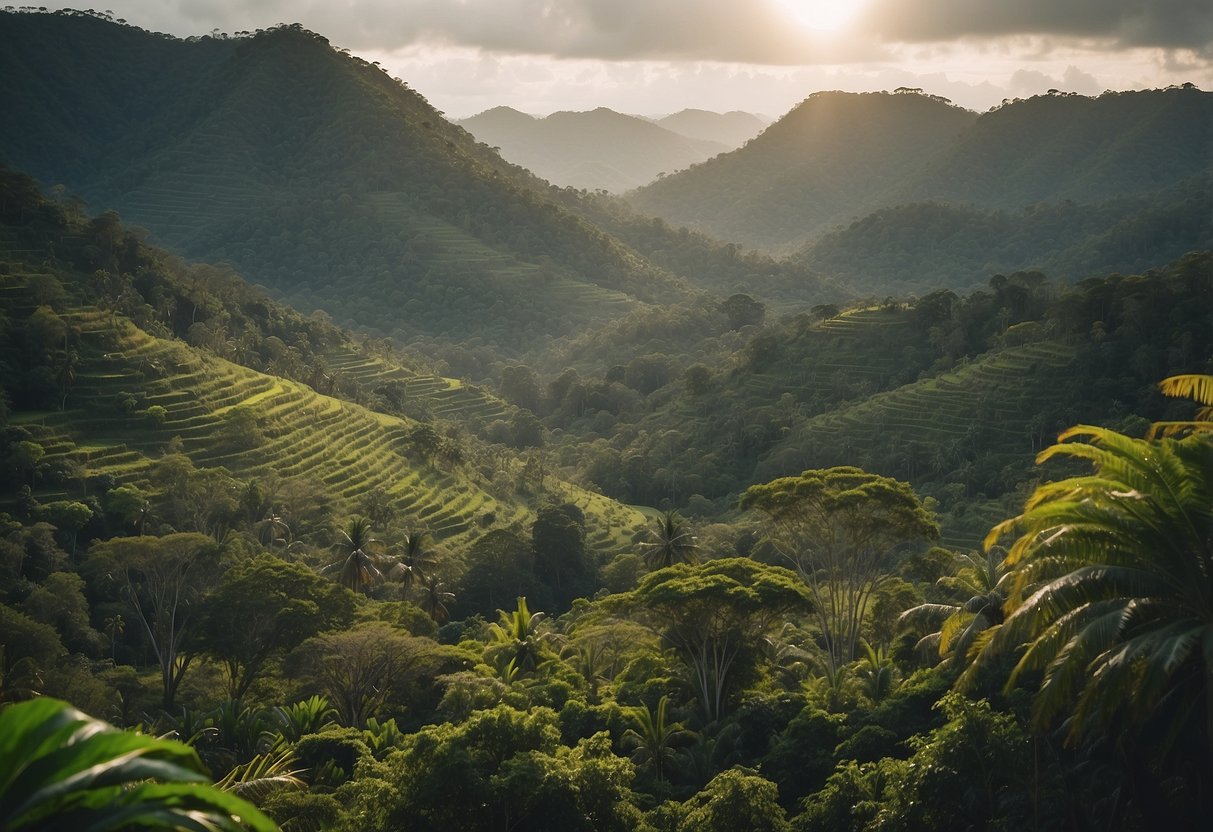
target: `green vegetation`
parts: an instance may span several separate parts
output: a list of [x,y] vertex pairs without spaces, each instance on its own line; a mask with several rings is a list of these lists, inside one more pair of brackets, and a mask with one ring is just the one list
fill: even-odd
[[[146,210],[180,249],[225,257],[330,311],[302,317],[225,268],[185,262],[148,244],[110,211],[90,218],[65,190],[48,200],[28,176],[0,168],[0,827],[370,830],[413,828],[635,831],[1200,828],[1213,810],[1213,679],[1211,663],[1213,253],[1188,253],[1161,267],[1061,284],[1031,269],[991,276],[965,297],[909,274],[921,297],[852,300],[802,262],[777,261],[636,216],[609,198],[547,188],[470,140],[404,87],[297,27],[184,41],[142,33],[93,13],[47,14],[6,12],[0,102],[23,114],[25,132],[0,122],[4,158]],[[1039,208],[1040,220],[1009,205],[1052,177],[1056,192],[1101,205],[1095,236],[1153,227],[1202,201],[1185,162],[1114,176],[1060,143],[1055,154],[1082,182],[1016,146],[1015,119],[1033,113],[1052,126],[1079,107],[1114,136],[1073,127],[1107,161],[1150,165],[1136,120],[1152,102],[1160,125],[1205,106],[1194,90],[1014,103],[979,119],[910,89],[891,96],[819,95],[750,145],[822,141],[840,154],[836,181],[789,169],[783,180],[860,203],[919,184],[896,173],[909,165],[963,191],[915,149],[1003,145],[1020,169],[957,164],[971,178],[1026,177],[970,212],[911,202],[857,232],[939,218],[958,227],[953,276],[976,263],[973,252],[1022,220],[1027,250],[1096,264],[1099,252],[1036,243],[1047,217],[1082,225],[1083,209]],[[1137,249],[1140,259],[1188,239],[1196,221]],[[100,123],[81,136],[64,117]],[[847,146],[858,126],[868,147]]]

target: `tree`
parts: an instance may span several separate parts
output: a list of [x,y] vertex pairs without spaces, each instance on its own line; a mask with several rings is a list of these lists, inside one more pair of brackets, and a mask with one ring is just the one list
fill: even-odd
[[445,589],[445,584],[434,576],[427,576],[422,582],[422,594],[419,605],[437,624],[444,624],[449,618],[449,608],[457,599],[453,593]]
[[382,542],[374,537],[369,520],[361,517],[354,517],[345,528],[338,530],[338,538],[330,550],[339,557],[320,571],[326,574],[336,574],[338,582],[350,590],[365,592],[368,587],[383,580],[385,576],[382,570],[390,561],[384,553]]
[[263,553],[228,570],[207,599],[199,630],[199,644],[223,663],[228,673],[230,699],[241,699],[272,657],[282,655],[321,631],[348,625],[354,613],[354,598],[348,591],[317,575],[306,567],[284,561],[268,553]]
[[722,310],[728,318],[731,329],[738,330],[746,326],[761,326],[766,312],[765,305],[745,293],[736,293],[727,298],[721,305]]
[[119,590],[126,598],[150,644],[160,666],[164,710],[173,709],[177,690],[193,658],[184,648],[201,609],[203,593],[212,586],[218,573],[219,547],[210,537],[195,533],[179,533],[161,537],[117,538],[95,545],[90,553],[90,569],[117,581]]
[[652,521],[648,529],[649,540],[640,544],[647,566],[651,569],[659,569],[681,563],[695,563],[698,559],[698,545],[688,522],[675,511],[666,511]]
[[621,738],[621,747],[632,752],[631,761],[642,767],[651,766],[657,782],[662,784],[667,767],[677,760],[679,746],[693,738],[693,732],[686,730],[680,722],[670,722],[667,716],[669,696],[661,696],[656,711],[643,707],[633,708],[630,715],[633,725],[625,731]]
[[75,559],[78,532],[93,517],[93,511],[89,506],[78,501],[62,500],[45,504],[42,509],[48,520],[65,534],[70,543],[70,556]]
[[908,484],[849,466],[820,470],[808,470],[795,477],[787,477],[749,488],[742,497],[741,508],[760,510],[770,518],[771,539],[784,559],[801,575],[815,603],[815,615],[824,640],[831,673],[855,658],[862,627],[872,594],[890,572],[896,554],[910,543],[938,538],[938,527]]
[[538,509],[532,529],[532,542],[535,572],[551,589],[556,612],[566,610],[574,598],[590,594],[594,589],[585,546],[585,515],[572,503],[556,506],[545,506]]
[[775,784],[746,770],[734,768],[719,774],[697,795],[689,801],[690,810],[678,825],[678,832],[790,832],[791,828],[778,801],[778,790]]
[[648,574],[634,591],[613,598],[612,605],[633,610],[672,646],[690,671],[692,685],[709,722],[722,717],[731,692],[734,679],[745,674],[749,665],[756,661],[760,639],[790,612],[811,610],[812,602],[803,584],[791,571],[742,558],[714,560],[699,566],[684,563]]
[[453,648],[442,646],[427,638],[413,636],[384,622],[368,622],[351,629],[314,637],[304,642],[289,657],[287,668],[291,675],[317,685],[333,705],[345,726],[364,728],[367,720],[388,706],[401,707],[417,686],[431,683],[438,674],[457,670],[467,656]]
[[400,581],[408,588],[425,580],[426,574],[433,562],[428,546],[430,536],[428,532],[418,529],[413,529],[406,532],[401,536],[396,562],[389,571],[389,576]]
[[906,610],[898,619],[900,624],[918,630],[931,629],[915,646],[926,655],[934,655],[941,659],[954,658],[958,661],[964,658],[980,633],[1003,622],[1010,581],[1009,574],[1003,563],[1000,549],[992,549],[983,556],[976,552],[954,555],[958,567],[954,575],[941,577],[937,583],[960,597],[954,603],[924,603]]
[[518,597],[517,608],[511,612],[501,611],[498,623],[490,625],[489,630],[494,643],[490,648],[494,653],[499,668],[511,664],[520,672],[534,671],[540,663],[547,646],[556,634],[540,631],[539,626],[546,616],[543,612],[530,613],[525,597]]
[[1208,578],[1213,574],[1213,444],[1204,433],[1181,439],[1141,440],[1096,427],[1078,426],[1060,435],[1058,443],[1040,454],[1038,462],[1060,457],[1088,461],[1094,473],[1041,485],[1029,499],[1022,514],[996,526],[987,537],[988,545],[1008,534],[1016,536],[1005,560],[1014,573],[1009,613],[960,682],[968,685],[1001,654],[1026,647],[1007,679],[1007,689],[1041,672],[1032,715],[1039,726],[1050,726],[1056,717],[1066,714],[1069,740],[1095,736],[1120,724],[1139,726],[1157,719],[1150,745],[1165,750],[1180,737],[1203,737],[1208,751],[1213,752],[1213,607]]

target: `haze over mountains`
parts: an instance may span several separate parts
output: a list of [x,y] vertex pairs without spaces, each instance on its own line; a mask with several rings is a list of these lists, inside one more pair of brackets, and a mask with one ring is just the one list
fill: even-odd
[[[1074,268],[1130,268],[1134,261],[1105,254],[1088,257],[1080,252],[1118,234],[1125,219],[1174,205],[1174,188],[1203,203],[1213,144],[1213,95],[1188,87],[1164,90],[1107,94],[1094,98],[1059,93],[1016,101],[980,116],[918,91],[860,94],[816,93],[746,146],[648,186],[628,197],[637,209],[715,236],[781,254],[808,245],[802,256],[814,266],[878,292],[883,280],[841,252],[838,234],[814,246],[834,230],[860,238],[850,250],[857,258],[880,241],[881,256],[893,256],[902,236],[936,249],[949,246],[949,232],[935,222],[907,232],[904,226],[912,204],[944,204],[953,212],[971,213],[979,224],[1015,226],[1010,236],[1021,237],[1032,223],[1018,211],[1066,213],[1038,252],[1039,232],[1028,246],[1034,253],[977,259],[947,283],[967,286],[985,272],[1035,265],[1070,263]],[[1204,244],[1206,227],[1177,230],[1141,241],[1137,252],[1154,263]],[[933,279],[927,271],[901,275],[902,287]]]
[[760,131],[764,123],[757,116],[738,112],[722,114],[688,110],[659,119],[650,120],[601,108],[586,112],[557,112],[541,119],[507,107],[496,107],[458,123],[480,140],[500,149],[503,157],[560,186],[622,193],[737,147]]

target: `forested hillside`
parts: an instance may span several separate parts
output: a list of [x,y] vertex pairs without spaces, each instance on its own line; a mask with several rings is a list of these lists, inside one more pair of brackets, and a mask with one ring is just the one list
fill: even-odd
[[[1127,270],[1163,260],[1204,243],[1201,234],[1185,228],[1171,234],[1179,241],[1143,239],[1125,256],[1084,257],[1082,250],[1104,248],[1128,216],[1172,208],[1188,194],[1199,200],[1208,193],[1207,176],[1213,164],[1213,97],[1194,88],[1084,96],[1053,94],[1009,102],[979,117],[914,90],[862,95],[819,92],[742,149],[637,192],[629,198],[641,210],[730,241],[782,253],[810,242],[809,263],[883,293],[918,289],[864,258],[863,250],[876,250],[879,256],[913,258],[906,271],[918,285],[939,288],[916,247],[939,251],[944,278],[956,287],[971,285],[975,268],[1067,267],[1067,279],[1089,276],[1082,268]],[[972,215],[974,229],[957,243],[941,235],[938,205]],[[972,258],[989,247],[982,233],[1000,238],[987,262],[955,262],[949,258]],[[839,226],[851,226],[828,240],[818,240]],[[855,243],[835,238],[849,234]]]
[[[199,531],[220,538],[233,531],[265,534],[282,545],[319,546],[351,515],[373,516],[380,532],[422,533],[458,553],[492,530],[516,531],[533,523],[544,504],[568,505],[577,511],[587,551],[606,557],[628,543],[643,521],[641,514],[559,481],[540,459],[477,439],[490,423],[500,425],[510,446],[525,448],[516,438],[532,423],[487,392],[399,364],[390,347],[373,342],[358,343],[320,318],[307,319],[274,303],[230,272],[201,264],[188,265],[146,245],[106,215],[90,220],[41,198],[30,180],[5,171],[0,178],[0,261],[3,265],[4,352],[3,377],[7,406],[3,453],[10,467],[4,508],[32,519],[77,510],[72,546],[133,529]],[[461,556],[442,564],[437,574],[453,584],[469,566]]]
[[[1064,427],[1077,422],[1129,428],[1162,408],[1153,383],[1175,367],[1201,367],[1213,348],[1213,257],[1202,253],[1136,276],[1109,275],[1072,286],[1054,284],[1038,271],[992,277],[986,288],[963,297],[944,289],[910,302],[891,301],[848,309],[821,305],[809,313],[769,321],[761,304],[744,294],[713,306],[656,311],[572,343],[560,358],[578,369],[545,378],[519,366],[503,370],[501,390],[512,402],[533,410],[561,432],[560,454],[605,493],[627,502],[668,504],[707,518],[729,513],[739,493],[751,484],[806,469],[851,464],[909,481],[946,511],[943,535],[955,545],[975,546],[994,516],[1013,510],[1033,476],[1032,456]],[[635,357],[625,363],[592,365],[589,357],[621,356],[626,343]]]
[[783,253],[841,221],[888,204],[919,172],[975,122],[978,116],[934,97],[915,94],[816,92],[744,147],[634,192],[627,199],[639,210],[677,225],[687,225],[718,239]]
[[545,336],[571,332],[647,303],[686,299],[693,289],[546,198],[546,187],[443,118],[423,98],[374,66],[333,49],[321,36],[290,26],[239,38],[170,39],[86,15],[3,14],[0,104],[8,115],[0,129],[0,161],[37,177],[46,187],[62,184],[96,210],[113,209],[183,255],[230,263],[250,280],[266,286],[306,311],[322,307],[341,323],[403,340],[417,334],[460,341],[475,336],[507,349],[533,348]]

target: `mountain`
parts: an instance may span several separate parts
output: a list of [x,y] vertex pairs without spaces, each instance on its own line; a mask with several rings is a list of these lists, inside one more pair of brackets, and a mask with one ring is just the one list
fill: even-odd
[[586,112],[556,112],[544,118],[531,117],[506,107],[497,107],[459,123],[482,142],[499,148],[503,157],[560,186],[620,193],[650,182],[660,175],[682,169],[730,149],[730,145],[717,141],[689,137],[638,117],[620,114],[605,107]]
[[754,114],[740,111],[721,113],[691,108],[660,118],[654,119],[655,123],[671,131],[691,138],[719,143],[731,149],[739,147],[759,134],[769,124],[769,120]]
[[924,293],[943,287],[964,290],[983,287],[991,275],[1035,268],[1061,280],[1074,280],[1111,272],[1134,273],[1177,258],[1189,251],[1213,249],[1213,179],[1198,176],[1155,194],[1120,197],[1094,206],[1069,202],[1035,205],[1017,210],[981,208],[937,202],[920,202],[881,209],[812,242],[790,259],[816,274],[826,274],[855,293],[876,295]]
[[825,92],[810,97],[744,147],[647,186],[629,196],[630,203],[639,210],[726,240],[773,251],[788,251],[843,218],[863,214],[881,206],[919,170],[924,161],[952,143],[978,116],[930,96]]
[[[1034,206],[1074,204],[1100,212],[1108,201],[1161,194],[1171,188],[1196,187],[1189,181],[1213,171],[1213,95],[1190,87],[1139,92],[1109,93],[1093,98],[1058,93],[1015,101],[979,116],[951,106],[942,100],[912,92],[863,94],[825,93],[811,97],[744,148],[640,190],[629,198],[637,209],[724,239],[784,253],[875,212],[916,203],[946,204],[960,210],[1017,211]],[[1160,251],[1155,263],[1173,255]]]
[[396,339],[466,343],[470,338],[514,352],[536,348],[544,339],[602,324],[629,310],[689,298],[695,290],[549,198],[550,187],[504,160],[461,128],[446,122],[422,97],[375,66],[332,48],[322,37],[292,25],[241,37],[169,38],[82,13],[3,13],[0,36],[0,161],[82,196],[93,210],[114,208],[128,221],[148,229],[152,240],[188,257],[228,262],[243,275],[304,310],[325,309],[337,322]]

